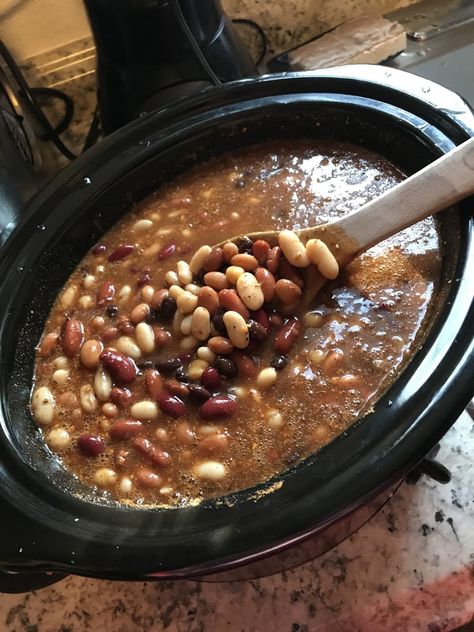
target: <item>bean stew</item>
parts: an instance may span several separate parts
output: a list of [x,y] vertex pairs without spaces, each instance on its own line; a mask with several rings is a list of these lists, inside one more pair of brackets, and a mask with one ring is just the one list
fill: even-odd
[[[37,352],[31,409],[50,449],[74,475],[123,502],[137,506],[182,506],[249,487],[273,477],[325,445],[369,411],[409,357],[421,337],[441,272],[440,240],[432,217],[377,245],[341,271],[330,251],[318,239],[303,245],[296,234],[299,229],[332,220],[355,209],[403,179],[404,174],[378,154],[350,144],[332,141],[273,141],[201,163],[139,204],[102,238],[82,260],[62,290],[49,315]],[[308,312],[299,305],[305,278],[301,269],[315,265],[328,282]],[[279,246],[244,238],[236,245],[224,239],[259,230],[280,230]]]

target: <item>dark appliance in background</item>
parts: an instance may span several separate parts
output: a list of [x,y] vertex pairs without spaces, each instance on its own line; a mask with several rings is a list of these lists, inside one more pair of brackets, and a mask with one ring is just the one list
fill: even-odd
[[103,132],[107,134],[119,128],[145,111],[152,111],[213,85],[258,74],[256,66],[230,20],[223,11],[220,0],[107,0],[84,0],[96,44],[98,97],[101,124]]

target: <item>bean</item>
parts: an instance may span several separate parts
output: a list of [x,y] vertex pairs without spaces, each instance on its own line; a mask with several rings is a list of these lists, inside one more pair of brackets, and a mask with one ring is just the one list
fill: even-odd
[[135,247],[131,244],[122,244],[111,253],[108,258],[108,262],[114,262],[119,261],[127,257],[134,251]]
[[258,240],[254,241],[252,248],[252,253],[257,260],[259,265],[263,265],[266,263],[269,251],[270,251],[270,246],[268,242],[264,240]]
[[100,437],[87,433],[86,433],[79,436],[77,440],[77,446],[80,452],[86,456],[91,457],[97,457],[105,451],[105,445],[103,441]]
[[155,402],[148,400],[142,400],[132,405],[130,411],[132,416],[140,420],[149,420],[154,419],[158,417],[158,410]]
[[316,312],[308,312],[304,318],[304,323],[306,327],[311,328],[318,328],[322,325],[323,317],[322,313]]
[[197,349],[197,357],[202,360],[204,360],[209,364],[213,364],[214,360],[215,362],[216,355],[210,348],[206,346],[202,346]]
[[80,387],[80,401],[82,409],[88,413],[94,412],[97,408],[97,400],[93,390],[92,386],[88,384],[85,384]]
[[191,334],[192,320],[193,317],[192,314],[188,314],[188,315],[182,318],[180,324],[180,331],[182,334],[186,336]]
[[276,273],[279,267],[281,259],[281,249],[279,246],[275,246],[269,250],[269,251],[266,263],[266,267],[272,274]]
[[203,245],[195,252],[190,261],[189,266],[193,274],[196,276],[203,267],[203,264],[205,260],[212,251],[212,248],[208,245]]
[[217,332],[222,334],[226,334],[226,329],[223,318],[224,312],[224,310],[220,309],[213,315],[212,322],[212,323],[214,327]]
[[260,371],[257,377],[257,386],[263,389],[268,389],[272,387],[276,381],[277,375],[275,368],[271,367],[267,367]]
[[235,256],[239,251],[237,245],[232,242],[227,242],[223,247],[223,258],[226,263],[230,263],[234,255]]
[[94,479],[95,483],[101,487],[109,487],[116,483],[117,478],[117,474],[112,469],[106,468],[101,468],[95,472]]
[[166,391],[172,395],[176,395],[178,397],[182,399],[186,399],[189,394],[189,390],[187,385],[175,379],[168,379],[163,382],[163,386]]
[[266,415],[267,422],[269,426],[273,429],[279,429],[283,424],[283,418],[281,414],[277,410],[271,409],[273,410],[268,411]]
[[61,333],[62,344],[65,355],[70,358],[74,357],[81,347],[84,339],[84,327],[81,321],[69,318],[64,321]]
[[223,319],[229,338],[234,346],[238,348],[244,348],[248,346],[249,342],[249,334],[247,324],[242,316],[238,313],[234,311],[228,311],[223,315]]
[[57,400],[58,405],[68,409],[72,409],[76,407],[78,401],[76,395],[70,391],[59,394]]
[[278,372],[279,371],[286,367],[289,361],[289,360],[288,356],[284,355],[277,355],[272,358],[271,363],[271,367],[275,368]]
[[188,390],[189,388],[189,394],[195,399],[201,402],[205,401],[211,397],[211,393],[203,386],[198,384],[189,384]]
[[274,341],[274,348],[277,353],[281,355],[287,355],[296,342],[301,330],[300,322],[295,318],[290,318],[279,330],[276,334]]
[[140,349],[133,339],[129,336],[120,336],[117,340],[115,345],[119,352],[130,358],[134,360],[138,360],[143,355]]
[[112,301],[115,295],[116,291],[115,285],[111,281],[107,280],[102,283],[97,293],[96,299],[96,303],[98,307],[104,307],[108,302]]
[[177,262],[177,270],[178,278],[181,284],[184,285],[191,283],[193,279],[193,274],[191,271],[190,267],[186,261],[181,260]]
[[273,300],[275,296],[275,289],[276,283],[275,279],[273,275],[270,271],[265,268],[260,267],[255,270],[255,277],[257,281],[260,285],[264,298],[264,302],[267,303]]
[[162,261],[167,259],[173,255],[175,254],[177,247],[175,243],[171,242],[164,246],[160,249],[157,255],[157,259],[158,261]]
[[174,315],[176,311],[177,307],[177,303],[175,299],[170,296],[163,297],[163,299],[157,313],[159,319],[163,321],[169,321]]
[[317,349],[312,351],[308,354],[309,356],[310,362],[313,367],[319,366],[322,362],[326,356],[325,352],[319,349]]
[[84,296],[81,296],[78,302],[80,308],[85,310],[91,308],[94,303],[94,302],[91,296],[87,295],[82,295]]
[[326,373],[334,373],[336,369],[340,366],[344,359],[344,352],[339,349],[332,349],[327,355],[321,364],[321,369]]
[[[133,335],[134,331],[134,327],[130,321],[126,316],[120,316],[120,317],[117,321],[116,325],[120,332],[127,336],[129,336]],[[115,316],[118,312],[118,309],[115,313]]]
[[136,327],[135,332],[135,337],[138,345],[141,351],[146,354],[149,354],[153,352],[155,348],[155,344],[154,333],[152,327],[148,324],[144,322],[140,322]]
[[259,283],[254,275],[248,272],[247,272],[240,276],[237,282],[237,291],[239,295],[246,307],[252,310],[257,310],[261,308],[264,302],[264,296]]
[[180,314],[187,314],[192,312],[196,309],[198,302],[198,297],[191,293],[184,290],[182,295],[178,296],[177,301],[177,308]]
[[100,355],[100,361],[112,377],[115,382],[119,384],[125,384],[133,381],[136,376],[137,370],[133,360],[119,352],[109,349],[105,349]]
[[304,284],[303,279],[298,269],[291,265],[286,259],[287,258],[282,257],[280,264],[279,271],[280,277],[290,280],[303,290]]
[[243,236],[245,237],[240,238],[237,245],[238,245],[239,253],[244,253],[248,254],[252,252],[253,245],[253,241],[247,236]]
[[150,305],[153,310],[159,310],[161,306],[163,300],[168,296],[169,296],[169,290],[164,288],[154,292],[151,300]]
[[233,311],[239,313],[246,321],[250,315],[247,308],[237,293],[237,291],[233,289],[224,289],[220,291],[218,296],[220,305],[223,309]]
[[221,379],[219,373],[217,369],[212,367],[206,367],[202,373],[200,377],[201,383],[204,387],[211,390],[215,390],[219,388],[221,384]]
[[161,327],[154,325],[152,327],[154,333],[155,341],[155,345],[157,349],[160,349],[167,345],[171,342],[172,337],[172,333]]
[[105,402],[102,406],[101,410],[105,416],[110,418],[115,417],[118,415],[118,409],[116,405],[110,402]]
[[143,430],[143,425],[141,421],[135,420],[119,420],[113,424],[109,432],[112,439],[117,440],[125,440],[133,436],[140,434]]
[[206,308],[210,314],[214,314],[219,306],[219,299],[217,293],[213,288],[207,286],[200,288],[197,296],[198,298],[198,306]]
[[103,328],[105,324],[105,320],[104,318],[100,316],[96,316],[90,321],[90,325],[91,329],[98,331],[102,329]]
[[326,278],[332,280],[338,276],[339,272],[339,266],[336,259],[326,244],[322,241],[318,239],[312,239],[307,242],[306,247],[307,254],[311,262],[315,264],[322,275]]
[[229,379],[235,376],[238,372],[238,368],[234,360],[227,356],[217,356],[214,364],[214,368],[220,373]]
[[279,279],[276,284],[275,288],[277,296],[284,304],[288,305],[297,303],[301,299],[302,291],[296,284],[291,281],[287,279]]
[[184,294],[185,294],[185,290],[180,286],[175,284],[170,286],[168,290],[169,294],[173,299],[177,301],[178,297]]
[[202,268],[207,272],[215,271],[219,269],[221,266],[223,258],[223,250],[219,247],[214,247],[204,260],[202,264]]
[[119,488],[122,493],[127,493],[131,492],[133,485],[132,481],[130,478],[126,477],[122,477],[119,484]]
[[232,265],[227,268],[225,272],[227,280],[232,284],[234,285],[236,284],[239,277],[245,272],[244,268],[243,268],[239,266]]
[[67,288],[63,293],[60,299],[60,305],[63,310],[66,310],[70,308],[74,305],[77,298],[78,290],[77,286],[73,285]]
[[233,351],[230,357],[235,364],[237,368],[239,375],[243,378],[254,377],[257,372],[257,366],[254,360],[248,355],[240,351]]
[[83,285],[85,289],[91,289],[94,287],[95,283],[95,278],[93,275],[87,274],[83,279]]
[[52,377],[53,381],[59,386],[65,386],[69,379],[69,374],[68,370],[64,369],[58,369],[53,373]]
[[218,462],[214,461],[205,461],[194,468],[196,476],[201,479],[213,482],[223,479],[227,473],[226,467],[222,464]]
[[224,355],[231,353],[234,348],[232,344],[229,339],[222,336],[214,336],[208,340],[208,346],[214,353]]
[[187,291],[190,292],[195,295],[198,296],[199,292],[201,288],[200,286],[194,283],[189,283],[183,288]]
[[229,283],[224,273],[215,271],[213,272],[209,272],[204,275],[204,280],[205,284],[217,291],[224,289],[229,287]]
[[190,425],[187,421],[177,422],[175,429],[175,435],[177,439],[180,443],[185,445],[189,445],[193,444],[196,437]]
[[203,419],[208,420],[227,418],[231,417],[236,411],[238,407],[237,402],[229,396],[219,395],[214,395],[202,404],[199,409],[199,413]]
[[229,441],[227,435],[224,433],[218,432],[207,437],[201,440],[198,445],[199,450],[202,452],[213,455],[214,454],[223,452],[227,450]]
[[258,266],[258,261],[254,256],[250,254],[245,253],[243,254],[238,254],[233,257],[231,261],[232,266],[241,267],[244,271],[249,272],[254,271]]
[[68,367],[68,363],[69,363],[68,359],[64,356],[58,356],[53,362],[54,367],[58,369],[63,369]]
[[301,268],[306,267],[310,264],[310,260],[306,251],[306,249],[299,237],[294,231],[288,230],[284,230],[279,233],[278,239],[279,244],[287,260],[293,265]]
[[147,219],[142,219],[135,222],[132,228],[132,231],[136,233],[145,233],[149,231],[153,226],[153,222],[151,220]]
[[267,339],[268,335],[268,332],[266,328],[258,322],[254,320],[249,320],[249,332],[250,340],[255,342],[260,343]]
[[94,381],[94,390],[97,397],[100,401],[106,401],[109,399],[110,393],[112,389],[112,380],[110,376],[106,370],[101,366],[99,366],[95,374]]
[[46,436],[46,441],[49,447],[55,451],[59,451],[65,448],[70,442],[70,436],[68,432],[63,428],[53,428]]
[[146,303],[140,303],[134,308],[130,314],[130,320],[133,325],[136,325],[145,320],[149,316],[150,312],[150,306]]
[[169,453],[153,445],[149,440],[142,437],[136,437],[133,442],[134,446],[151,461],[156,465],[162,467],[166,467],[170,462],[170,457]]
[[171,270],[166,273],[165,278],[165,282],[166,282],[168,286],[177,285],[179,285],[179,279],[177,273]]
[[272,312],[269,316],[269,321],[271,326],[274,327],[281,327],[283,324],[283,319],[280,314],[276,312]]
[[152,489],[157,488],[162,486],[163,480],[161,476],[150,470],[145,468],[141,468],[136,472],[135,476],[138,483],[144,487]]
[[197,307],[193,313],[192,318],[191,327],[191,331],[194,337],[200,340],[206,340],[210,336],[211,330],[210,313],[206,308],[202,307]]
[[204,370],[208,367],[208,363],[205,361],[200,359],[196,359],[191,362],[188,368],[188,378],[192,381],[196,381],[200,379]]
[[199,340],[194,337],[193,335],[191,335],[184,337],[180,342],[180,348],[184,351],[191,351],[196,348],[199,344]]
[[107,249],[107,247],[103,244],[98,244],[92,249],[91,253],[92,251],[93,256],[99,256],[105,253]]
[[94,339],[90,339],[83,344],[80,351],[80,360],[83,366],[89,369],[97,368],[99,364],[99,359],[103,349],[103,344],[99,341]]
[[173,372],[177,369],[182,366],[182,362],[180,358],[176,356],[171,357],[157,361],[155,365],[157,369],[161,372],[165,373],[169,373]]
[[55,332],[44,335],[38,347],[39,354],[43,357],[50,356],[57,344],[59,339],[59,334]]
[[164,413],[172,417],[177,418],[186,415],[186,405],[182,399],[175,395],[171,395],[170,393],[163,391],[158,397],[157,401],[160,408]]

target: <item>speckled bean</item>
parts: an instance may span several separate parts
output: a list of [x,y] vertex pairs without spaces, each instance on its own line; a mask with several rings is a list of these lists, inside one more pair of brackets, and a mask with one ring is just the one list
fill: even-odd
[[52,423],[54,417],[55,407],[55,402],[52,392],[45,386],[37,388],[33,395],[31,405],[33,417],[39,425],[48,425]]
[[230,340],[235,347],[240,348],[244,348],[248,346],[249,342],[249,334],[247,324],[242,316],[238,312],[232,311],[228,311],[223,316],[223,320]]
[[194,311],[192,315],[191,330],[192,335],[199,340],[206,340],[210,336],[211,330],[210,312],[204,307],[198,306]]
[[259,283],[254,275],[249,272],[246,272],[240,276],[237,282],[237,291],[241,299],[248,309],[253,310],[257,310],[261,308],[264,302],[264,295]]

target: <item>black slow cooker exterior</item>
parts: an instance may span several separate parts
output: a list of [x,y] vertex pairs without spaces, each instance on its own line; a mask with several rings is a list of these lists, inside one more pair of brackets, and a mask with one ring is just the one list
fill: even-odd
[[431,83],[401,72],[371,66],[309,73],[275,75],[228,84],[138,120],[108,137],[56,177],[30,204],[25,217],[0,253],[0,398],[0,501],[1,505],[0,568],[6,571],[53,571],[123,579],[189,577],[217,571],[264,556],[318,532],[405,476],[447,430],[474,394],[474,285],[471,272],[474,265],[472,199],[443,214],[441,221],[445,255],[444,274],[438,303],[424,344],[368,416],[328,446],[270,482],[200,506],[177,509],[130,509],[86,488],[67,473],[46,449],[27,409],[36,345],[51,305],[60,287],[92,244],[134,203],[197,161],[248,144],[279,137],[343,138],[377,150],[409,172],[416,170],[474,134],[474,120],[461,98]]

